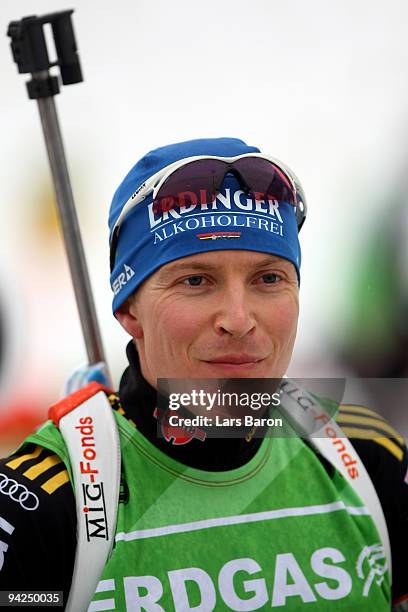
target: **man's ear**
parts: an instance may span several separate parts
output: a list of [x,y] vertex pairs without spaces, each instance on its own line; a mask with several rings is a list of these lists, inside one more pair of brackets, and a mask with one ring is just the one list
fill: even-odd
[[135,301],[130,298],[123,303],[115,312],[115,316],[118,320],[127,333],[135,339],[140,340],[143,336],[143,329],[139,318]]

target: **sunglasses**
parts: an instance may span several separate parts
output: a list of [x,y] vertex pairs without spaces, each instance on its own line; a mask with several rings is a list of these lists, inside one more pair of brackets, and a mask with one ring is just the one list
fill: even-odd
[[233,175],[239,182],[244,191],[257,200],[274,200],[286,202],[294,206],[298,230],[300,230],[305,220],[307,208],[303,190],[297,177],[281,162],[271,157],[256,153],[252,153],[233,157],[196,156],[183,159],[165,167],[140,185],[125,204],[111,232],[111,240],[110,263],[112,272],[114,266],[120,227],[127,214],[137,205],[144,201],[147,196],[152,194],[154,214],[164,213],[176,208],[212,202],[219,192],[226,175]]

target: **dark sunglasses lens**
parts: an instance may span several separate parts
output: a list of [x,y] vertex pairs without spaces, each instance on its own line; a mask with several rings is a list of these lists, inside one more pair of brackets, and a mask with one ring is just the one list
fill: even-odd
[[295,196],[292,185],[284,173],[271,162],[265,159],[248,157],[242,158],[231,164],[220,160],[214,160],[208,159],[193,161],[173,172],[162,185],[153,204],[153,212],[157,214],[177,208],[195,205],[201,205],[212,202],[220,187],[227,172],[234,174],[239,180],[243,189],[253,194],[255,198],[260,200],[269,199],[288,202],[296,206]]
[[224,176],[227,164],[224,161],[207,159],[194,161],[173,172],[162,185],[153,204],[153,211],[157,214],[176,208],[200,204],[211,203],[221,184]]
[[247,157],[236,161],[233,165],[253,194],[256,199],[269,199],[288,202],[295,206],[296,204],[293,188],[289,180],[281,170],[271,162],[265,159]]

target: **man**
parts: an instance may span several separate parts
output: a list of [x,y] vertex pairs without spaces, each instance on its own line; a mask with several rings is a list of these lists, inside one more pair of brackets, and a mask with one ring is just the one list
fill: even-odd
[[[274,607],[297,611],[304,603],[314,610],[389,610],[392,598],[398,610],[408,609],[401,602],[408,591],[403,541],[406,533],[407,491],[403,481],[407,467],[406,449],[400,437],[381,417],[363,407],[343,407],[339,413],[345,427],[357,422],[362,439],[353,440],[380,497],[390,536],[393,566],[393,591],[378,529],[353,487],[304,437],[270,437],[255,427],[239,438],[213,438],[199,427],[172,426],[168,411],[157,408],[157,379],[239,379],[282,378],[288,368],[296,335],[300,270],[299,230],[304,220],[305,202],[299,182],[287,168],[239,140],[222,138],[181,143],[152,151],[131,170],[115,194],[110,212],[113,312],[132,339],[127,350],[129,365],[121,380],[118,396],[109,394],[120,436],[122,468],[114,549],[105,562],[90,610],[256,610]],[[2,461],[0,490],[2,543],[1,589],[63,590],[66,602],[74,567],[76,518],[75,499],[68,473],[81,458],[70,457],[56,425],[48,423],[13,456]],[[88,421],[81,420],[80,431],[87,460],[81,464],[91,477],[92,437]],[[347,459],[342,459],[355,478],[358,457]],[[92,503],[83,508],[79,507],[88,522],[93,511],[100,512]],[[68,397],[58,408],[68,412],[78,401]],[[374,428],[380,437],[373,441],[365,434]],[[96,537],[102,527],[94,522]]]

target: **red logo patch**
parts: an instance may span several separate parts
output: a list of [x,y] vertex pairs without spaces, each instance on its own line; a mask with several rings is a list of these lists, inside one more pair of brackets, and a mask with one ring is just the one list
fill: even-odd
[[156,407],[153,414],[153,415],[160,423],[162,433],[165,440],[174,445],[182,445],[186,444],[195,438],[204,441],[206,437],[205,432],[196,427],[174,426],[170,425],[168,421],[168,413],[160,412]]

